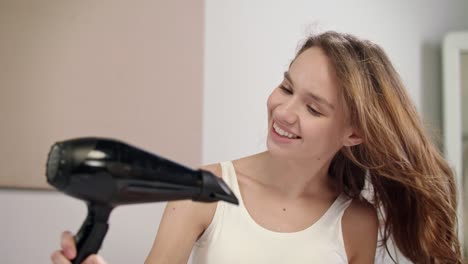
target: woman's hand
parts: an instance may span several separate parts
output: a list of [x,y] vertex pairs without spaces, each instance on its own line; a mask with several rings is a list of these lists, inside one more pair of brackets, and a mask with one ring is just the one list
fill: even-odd
[[[74,238],[71,232],[67,231],[62,233],[61,240],[61,250],[58,250],[52,253],[51,257],[52,263],[57,264],[71,264],[71,260],[75,258],[77,253]],[[82,264],[106,264],[104,259],[98,255],[93,254],[88,257]]]

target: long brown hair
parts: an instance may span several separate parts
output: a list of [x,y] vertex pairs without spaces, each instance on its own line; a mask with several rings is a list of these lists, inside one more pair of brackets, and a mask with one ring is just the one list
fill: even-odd
[[342,148],[336,155],[330,167],[330,175],[336,178],[342,191],[354,198],[360,198],[366,177],[372,185],[374,192],[373,205],[383,216],[383,229],[382,243],[387,249],[387,241],[390,236],[404,256],[416,263],[461,263],[461,251],[456,228],[457,224],[456,213],[457,204],[455,182],[453,172],[435,145],[424,131],[423,124],[398,75],[384,51],[377,45],[369,41],[359,39],[351,35],[334,32],[325,32],[308,38],[297,53],[296,57],[309,47],[318,47],[322,49],[334,65],[342,90],[342,96],[349,112],[349,121],[359,132],[363,140],[362,144],[355,146]]

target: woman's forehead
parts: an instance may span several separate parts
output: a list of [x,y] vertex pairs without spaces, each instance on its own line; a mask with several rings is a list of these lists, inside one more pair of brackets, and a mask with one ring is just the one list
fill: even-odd
[[320,95],[322,97],[324,97],[330,101],[335,101],[338,94],[338,82],[334,67],[330,60],[320,48],[316,47],[312,47],[302,52],[294,61],[291,65],[287,74],[295,87],[306,90],[308,92]]

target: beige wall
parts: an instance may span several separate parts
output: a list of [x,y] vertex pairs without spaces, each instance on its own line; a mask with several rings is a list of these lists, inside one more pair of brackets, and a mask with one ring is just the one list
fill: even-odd
[[203,34],[203,8],[201,0],[193,1],[66,1],[60,0],[30,1],[3,0],[0,4],[0,118],[2,127],[0,137],[0,186],[45,186],[45,160],[50,146],[56,141],[75,137],[90,136],[114,137],[192,166],[198,165],[201,161],[202,68]]
[[[1,0],[0,8],[0,186],[25,185],[39,187],[45,186],[45,159],[50,146],[56,141],[73,137],[90,136],[114,137],[190,166],[201,164],[203,45],[203,16],[204,4],[202,0],[143,0],[137,1],[115,0],[40,0]],[[85,203],[57,192],[20,189],[4,189],[0,188],[0,263],[49,263],[49,254],[59,246],[59,233],[66,229],[76,232],[86,216]],[[100,252],[111,263],[143,263],[155,236],[164,203],[124,206],[115,209],[110,218],[110,228]]]

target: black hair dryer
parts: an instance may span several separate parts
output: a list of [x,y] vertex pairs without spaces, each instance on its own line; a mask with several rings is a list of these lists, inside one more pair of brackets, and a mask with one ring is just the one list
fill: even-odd
[[235,204],[239,204],[237,198],[221,178],[215,176],[210,172],[202,170],[193,170],[158,156],[116,140],[101,138],[78,138],[56,143],[52,146],[48,156],[46,174],[48,183],[68,195],[86,201],[88,208],[88,215],[75,237],[77,249],[77,255],[73,262],[75,264],[81,263],[88,256],[98,252],[108,229],[108,218],[113,208],[119,205],[163,201],[191,199],[195,201],[208,202],[224,201]]

